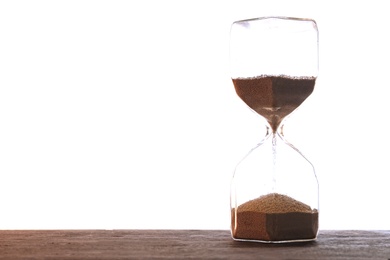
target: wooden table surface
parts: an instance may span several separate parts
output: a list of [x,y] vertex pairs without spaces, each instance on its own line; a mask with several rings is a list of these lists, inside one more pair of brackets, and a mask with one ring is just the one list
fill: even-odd
[[320,231],[317,241],[306,243],[280,244],[265,244],[249,242],[238,242],[231,239],[229,231],[225,230],[0,230],[0,259],[21,259],[25,260],[32,259],[290,259],[344,259],[373,259],[390,260],[390,231]]

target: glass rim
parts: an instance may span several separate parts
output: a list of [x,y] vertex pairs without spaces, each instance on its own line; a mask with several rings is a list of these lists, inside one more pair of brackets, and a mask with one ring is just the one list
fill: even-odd
[[238,20],[232,23],[235,24],[247,22],[263,20],[270,19],[287,20],[296,21],[311,22],[315,24],[317,24],[315,20],[311,18],[289,17],[291,16],[262,16],[264,17],[259,17],[246,19]]

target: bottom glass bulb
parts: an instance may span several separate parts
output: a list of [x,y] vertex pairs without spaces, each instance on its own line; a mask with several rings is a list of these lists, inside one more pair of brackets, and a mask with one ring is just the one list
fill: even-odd
[[233,239],[238,240],[266,242],[280,242],[308,241],[316,239],[318,231],[318,184],[313,165],[292,145],[286,141],[281,133],[277,132],[266,135],[264,140],[247,154],[236,167],[232,181],[231,190],[231,232]]

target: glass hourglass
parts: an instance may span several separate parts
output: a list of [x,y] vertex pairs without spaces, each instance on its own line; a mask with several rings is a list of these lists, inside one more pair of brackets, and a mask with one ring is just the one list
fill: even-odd
[[302,153],[285,139],[283,132],[283,125],[286,117],[302,104],[313,91],[318,71],[318,31],[315,20],[283,17],[264,17],[233,22],[231,29],[230,53],[231,77],[237,94],[248,107],[263,118],[266,123],[266,135],[236,166],[231,186],[231,236],[235,240],[275,243],[309,241],[316,239],[318,231],[318,183],[313,166]]

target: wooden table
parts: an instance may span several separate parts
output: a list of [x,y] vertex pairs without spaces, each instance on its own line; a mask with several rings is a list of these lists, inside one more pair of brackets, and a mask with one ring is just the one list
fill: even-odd
[[390,260],[390,231],[320,231],[317,241],[308,243],[278,244],[264,244],[248,242],[237,242],[232,240],[229,231],[225,230],[8,230],[0,230],[0,259],[138,259],[272,259],[350,259],[355,260],[362,259],[371,259]]

